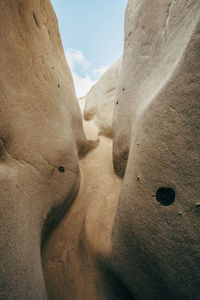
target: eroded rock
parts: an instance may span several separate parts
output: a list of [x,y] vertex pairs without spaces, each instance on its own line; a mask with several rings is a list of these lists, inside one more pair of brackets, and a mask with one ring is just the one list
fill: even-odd
[[[178,80],[177,83],[187,92],[191,88],[187,86],[188,82],[195,84],[198,78],[197,70],[198,60],[192,57],[190,59],[191,65],[185,74],[184,64],[188,64],[188,56],[194,55],[193,53],[189,54],[188,47],[192,39],[197,39],[198,35],[196,27],[198,22],[199,14],[199,5],[198,1],[188,1],[184,0],[174,1],[153,1],[150,6],[148,0],[144,1],[138,1],[129,1],[126,13],[123,62],[120,73],[120,78],[117,93],[117,106],[115,104],[113,133],[114,139],[114,164],[117,172],[121,177],[124,174],[129,152],[131,140],[138,134],[138,123],[143,117],[145,111],[162,91],[163,95],[165,90],[170,88],[170,80]],[[173,90],[173,98],[180,99],[181,95],[179,90]],[[160,126],[171,116],[160,115]],[[166,95],[162,105],[169,99]],[[195,72],[194,79],[190,74]],[[180,79],[181,72],[183,73]]]
[[59,34],[56,17],[49,0],[17,1],[0,1],[1,16],[0,23],[0,38],[1,42],[0,53],[0,101],[1,105],[0,116],[0,205],[0,299],[46,299],[46,294],[42,272],[40,255],[41,241],[45,240],[50,230],[55,226],[71,204],[78,191],[79,181],[78,150],[82,148],[85,152],[88,147],[87,141],[83,131],[80,111],[76,98],[71,74],[67,65]]
[[[117,277],[122,279],[127,289],[131,294],[133,299],[198,299],[200,294],[199,249],[199,214],[196,204],[199,197],[199,172],[200,164],[199,149],[200,121],[199,114],[200,104],[199,100],[200,86],[200,53],[199,49],[200,41],[200,2],[196,1],[146,1],[137,1],[129,0],[126,14],[125,31],[125,49],[117,97],[119,104],[115,107],[114,120],[114,162],[115,168],[119,175],[125,174],[114,225],[112,239],[113,256],[112,261],[112,268]],[[124,158],[124,152],[129,153],[128,160]]]
[[90,120],[95,118],[95,123],[99,130],[99,135],[103,135],[105,136],[112,137],[112,131],[113,111],[116,100],[116,90],[118,83],[119,74],[121,65],[121,57],[104,73],[98,81],[91,89],[86,96],[85,103],[84,116],[85,120]]

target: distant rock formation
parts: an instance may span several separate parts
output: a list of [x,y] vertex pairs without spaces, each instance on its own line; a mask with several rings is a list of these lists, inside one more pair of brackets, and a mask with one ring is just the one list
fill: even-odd
[[72,77],[66,62],[57,24],[57,20],[49,0],[37,1],[23,1],[19,0],[11,1],[1,0],[0,5],[1,16],[0,23],[0,39],[1,43],[0,52],[0,159],[0,299],[46,299],[46,294],[42,272],[40,252],[41,244],[69,207],[78,192],[79,180],[78,151],[82,154],[92,145],[87,141],[82,128],[82,121],[79,107],[76,100]]
[[200,2],[195,0],[188,1],[184,0],[175,1],[167,0],[140,1],[129,0],[126,13],[125,30],[125,47],[114,115],[114,165],[117,172],[121,177],[125,173],[122,190],[119,200],[112,237],[112,269],[117,278],[121,279],[125,288],[131,295],[131,299],[198,299],[200,294],[199,249],[200,234],[199,229],[199,224],[200,148],[200,97]]
[[116,101],[116,90],[118,83],[119,73],[121,65],[121,57],[105,72],[97,82],[91,89],[86,96],[84,114],[84,120],[90,120],[95,117],[95,123],[99,129],[99,135],[103,135],[105,136],[112,137],[112,129],[113,113],[114,105]]

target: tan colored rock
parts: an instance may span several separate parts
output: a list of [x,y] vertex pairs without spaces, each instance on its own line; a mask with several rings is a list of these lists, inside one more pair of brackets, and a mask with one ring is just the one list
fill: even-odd
[[112,138],[112,128],[113,114],[114,104],[116,100],[116,90],[118,82],[120,68],[121,66],[121,57],[103,74],[97,82],[91,89],[86,96],[85,103],[84,116],[85,120],[90,120],[95,117],[95,123],[99,129],[99,135],[104,135]]
[[0,21],[0,38],[1,42],[0,55],[0,193],[0,299],[46,299],[46,294],[41,265],[40,248],[47,235],[58,222],[70,206],[78,191],[79,185],[79,168],[77,151],[86,152],[89,146],[83,131],[79,106],[76,100],[72,77],[66,62],[59,34],[56,17],[49,0],[35,1],[7,1],[1,0],[0,5],[1,16]]
[[[124,51],[116,102],[114,117],[114,163],[117,173],[123,176],[129,152],[131,137],[137,134],[137,124],[139,119],[142,118],[144,112],[160,92],[168,88],[171,78],[177,78],[177,72],[184,72],[183,59],[191,40],[196,37],[196,27],[199,17],[199,1],[189,1],[185,0],[173,1],[154,1],[150,4],[148,0],[144,1],[132,1],[128,1],[128,5],[126,13]],[[185,86],[190,75],[186,74],[182,79],[181,85],[185,89],[190,89]],[[196,72],[198,67],[191,65],[190,72]],[[179,91],[174,92],[174,97],[179,97]],[[190,61],[194,61],[192,57]],[[198,64],[195,60],[194,64]]]
[[[115,174],[112,162],[112,140],[101,135],[99,146],[80,161],[80,166],[81,180],[80,189],[77,197],[67,214],[60,223],[49,238],[43,249],[43,266],[45,279],[49,300],[60,299],[80,300],[84,299],[91,300],[113,299],[118,300],[124,299],[119,286],[115,283],[115,279],[108,267],[110,261],[112,229],[120,191],[122,180]],[[89,138],[95,140],[98,136],[98,131],[93,120],[84,122],[85,131]]]
[[117,278],[121,279],[124,287],[132,299],[198,299],[200,294],[199,249],[199,216],[200,156],[199,146],[200,136],[200,98],[200,2],[195,0],[189,1],[169,1],[147,0],[137,1],[129,0],[126,14],[125,31],[125,48],[117,99],[119,103],[115,109],[114,120],[114,161],[116,170],[121,176],[124,172],[126,162],[123,158],[125,153],[129,151],[129,155],[114,225],[112,239],[112,269]]
[[85,105],[85,96],[81,97],[80,97],[77,99],[78,101],[81,112],[81,114],[83,114]]
[[[1,140],[0,157],[0,299],[46,299],[40,253],[41,235],[44,240],[66,211],[65,217],[43,246],[43,263],[48,299],[84,299],[93,300],[116,299],[199,299],[199,241],[199,116],[200,56],[199,52],[200,36],[199,20],[200,4],[196,1],[141,0],[128,2],[126,21],[126,40],[124,58],[114,119],[114,160],[116,169],[121,176],[124,172],[127,155],[130,149],[127,167],[120,198],[121,179],[115,175],[112,165],[112,140],[102,136],[99,148],[80,160],[81,184],[78,196],[79,174],[77,147],[82,154],[90,147],[83,133],[80,112],[76,101],[71,75],[66,65],[57,27],[57,21],[48,1],[39,2],[35,0],[28,3],[19,0],[12,2],[1,1],[0,6],[2,14],[0,30],[1,41],[4,46],[0,48],[1,67],[0,94],[0,136]],[[85,122],[93,136],[94,126]],[[146,45],[146,38],[151,46]]]

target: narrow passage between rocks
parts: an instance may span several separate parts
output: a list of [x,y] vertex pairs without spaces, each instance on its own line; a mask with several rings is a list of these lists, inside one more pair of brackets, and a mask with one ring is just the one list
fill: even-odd
[[[96,149],[90,152],[87,156],[80,160],[81,183],[79,193],[71,208],[65,217],[55,230],[46,244],[43,253],[43,265],[49,299],[97,299],[96,292],[98,288],[97,286],[101,276],[98,265],[98,261],[110,254],[111,246],[111,234],[120,191],[122,183],[122,180],[115,175],[112,162],[112,139],[101,136],[99,145]],[[98,138],[97,129],[93,121],[83,121],[86,134],[89,139],[94,139]],[[81,110],[83,111],[84,102],[81,102]],[[100,297],[101,291],[98,292]]]

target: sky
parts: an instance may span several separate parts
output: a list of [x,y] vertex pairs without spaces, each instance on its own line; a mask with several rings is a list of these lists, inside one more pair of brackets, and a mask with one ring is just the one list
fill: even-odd
[[124,18],[127,0],[51,0],[57,16],[59,25],[60,32],[66,57],[73,76],[77,97],[84,96],[103,73],[122,55],[123,51],[124,23]]

